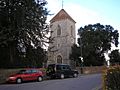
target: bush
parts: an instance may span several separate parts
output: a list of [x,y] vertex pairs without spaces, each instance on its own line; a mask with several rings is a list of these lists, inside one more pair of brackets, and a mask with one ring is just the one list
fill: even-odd
[[116,67],[111,67],[106,70],[103,75],[104,79],[103,77],[104,81],[104,90],[120,90],[120,66],[114,66]]

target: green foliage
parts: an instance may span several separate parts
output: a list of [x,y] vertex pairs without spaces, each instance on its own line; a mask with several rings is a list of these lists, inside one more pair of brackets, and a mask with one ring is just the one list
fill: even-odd
[[[3,50],[3,54],[2,52],[0,52],[0,56],[3,55],[3,57],[0,57],[1,61],[0,62],[3,62],[0,66],[4,63],[6,62],[9,63],[10,66],[15,65],[17,61],[21,60],[22,57],[19,57],[23,54],[27,54],[26,49],[27,51],[27,47],[31,46],[31,48],[38,49],[38,47],[42,47],[40,48],[44,47],[42,46],[49,42],[49,37],[46,36],[49,31],[48,30],[48,26],[46,23],[46,21],[48,13],[47,8],[46,10],[45,5],[48,3],[44,0],[1,0],[0,3],[0,50]],[[41,51],[42,53],[42,50],[38,50]],[[8,55],[7,56],[7,57],[4,56]],[[28,59],[27,57],[26,59]]]
[[75,44],[70,48],[72,49],[71,52],[69,59],[70,57],[70,59],[75,61],[78,66],[80,65],[81,61],[79,57],[80,55],[80,47],[79,47]]
[[115,49],[117,50],[113,50],[109,55],[110,59],[110,63],[113,65],[116,64],[120,64],[120,55],[119,50]]
[[47,57],[46,59],[47,55],[46,57],[47,53],[48,52],[44,51],[45,50],[40,47],[37,47],[36,49],[30,46],[29,46],[26,51],[26,58],[27,58],[26,62],[26,66],[29,67],[39,67],[43,66],[43,63],[46,63]]
[[106,74],[104,76],[104,80],[105,88],[104,86],[105,90],[120,90],[120,67],[113,67],[109,69],[105,72]]
[[98,23],[96,24],[91,25],[91,24],[80,28],[78,31],[78,36],[79,34],[80,38],[78,38],[78,43],[80,48],[81,46],[82,50],[82,56],[84,60],[84,65],[89,66],[93,65],[94,66],[99,65],[99,66],[104,64],[105,60],[104,53],[105,53],[109,50],[111,49],[111,43],[113,43],[117,48],[118,44],[118,39],[119,35],[118,30],[114,30],[114,28],[112,26],[108,25],[102,25]]

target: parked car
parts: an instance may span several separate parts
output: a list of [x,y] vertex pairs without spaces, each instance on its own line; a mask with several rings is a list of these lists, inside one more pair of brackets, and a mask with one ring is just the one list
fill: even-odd
[[38,69],[25,69],[21,70],[15,74],[9,76],[7,80],[7,82],[13,82],[18,83],[18,84],[23,82],[24,81],[31,81],[35,80],[39,81],[39,82],[43,80],[43,73]]
[[69,65],[65,64],[50,64],[49,66],[48,64],[47,72],[47,76],[51,77],[52,78],[59,78],[64,79],[66,77],[78,77],[78,71],[76,70],[72,70]]

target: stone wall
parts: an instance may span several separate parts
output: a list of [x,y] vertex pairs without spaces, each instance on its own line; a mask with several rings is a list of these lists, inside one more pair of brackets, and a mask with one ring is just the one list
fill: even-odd
[[[17,72],[23,68],[19,69],[0,69],[0,83],[5,83],[7,78],[11,75],[16,73]],[[42,71],[44,76],[46,75],[46,69],[44,68],[37,68]]]
[[[20,70],[22,69],[0,69],[0,83],[5,83],[6,80],[8,76],[9,76],[14,73],[15,73]],[[95,67],[84,67],[82,68],[83,72],[82,74],[90,74],[99,73],[103,73],[101,72],[107,68],[108,67],[104,66],[98,66],[100,67],[97,66]],[[79,71],[79,74],[81,74],[81,67],[80,67],[75,68]],[[45,76],[45,69],[44,68],[40,68],[40,69],[44,74]]]
[[81,67],[83,68],[79,67],[75,68],[78,70],[79,74],[91,74],[98,73],[102,73],[103,71],[104,70],[108,67],[104,66],[93,66],[95,67],[91,66],[92,67]]
[[5,83],[7,78],[8,78],[8,76],[12,74],[17,72],[17,71],[21,69],[0,69],[0,83]]

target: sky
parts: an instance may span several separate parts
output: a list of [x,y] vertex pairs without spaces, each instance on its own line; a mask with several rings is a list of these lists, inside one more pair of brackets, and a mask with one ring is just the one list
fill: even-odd
[[[111,25],[113,28],[118,30],[120,34],[120,0],[63,0],[63,8],[76,22],[76,33],[77,31],[80,27],[84,27],[86,25],[90,24],[94,24],[99,23],[103,25]],[[49,13],[54,15],[48,16],[47,22],[49,22],[51,18],[52,19],[62,8],[62,0],[45,0],[49,3],[46,6],[48,10],[49,11],[51,12]],[[120,41],[120,36],[119,38],[119,43]],[[119,46],[118,48],[120,48],[120,43]]]

